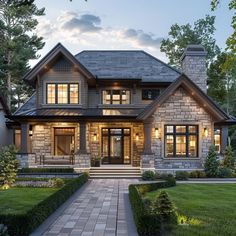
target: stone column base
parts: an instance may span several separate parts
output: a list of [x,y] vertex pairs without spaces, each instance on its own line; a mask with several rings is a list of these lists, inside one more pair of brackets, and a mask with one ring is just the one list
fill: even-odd
[[141,157],[141,168],[142,172],[146,170],[155,170],[154,163],[155,161],[154,154],[142,154]]
[[89,154],[84,154],[80,153],[82,154],[76,154],[74,157],[74,167],[77,169],[90,169],[91,163],[91,159],[90,161],[91,155]]
[[36,158],[36,154],[34,153],[23,153],[21,154],[17,154],[16,157],[19,163],[19,167],[22,168],[32,168],[37,167]]

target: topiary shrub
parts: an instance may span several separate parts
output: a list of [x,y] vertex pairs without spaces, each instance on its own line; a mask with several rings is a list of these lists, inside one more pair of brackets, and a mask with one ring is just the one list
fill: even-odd
[[223,178],[228,178],[233,177],[232,169],[230,168],[225,167],[221,167],[220,169],[219,167],[218,176],[218,177]]
[[155,180],[155,173],[153,171],[149,170],[142,173],[142,179],[146,181]]
[[188,180],[189,176],[189,173],[186,171],[176,171],[175,175],[175,179],[180,180]]
[[206,160],[204,164],[204,166],[205,172],[207,177],[216,177],[218,176],[219,162],[217,158],[217,155],[215,150],[215,146],[213,145],[211,145],[209,149],[208,156],[207,154]]
[[235,159],[233,155],[233,151],[231,147],[232,146],[227,146],[224,151],[222,163],[222,167],[223,166],[227,168],[229,168],[233,170],[234,168],[235,163]]
[[9,188],[15,181],[17,173],[18,163],[16,156],[17,151],[15,147],[16,146],[11,145],[9,146],[3,147],[0,151],[0,185],[2,185],[2,188],[5,189]]
[[0,224],[0,236],[9,236],[7,229],[7,226],[6,226],[2,224]]
[[65,184],[64,180],[60,178],[52,178],[54,179],[50,179],[48,184],[50,188],[51,187],[56,188],[60,188],[64,186]]

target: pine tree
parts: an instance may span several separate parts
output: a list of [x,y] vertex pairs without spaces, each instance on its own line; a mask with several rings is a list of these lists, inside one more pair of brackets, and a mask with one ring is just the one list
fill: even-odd
[[215,150],[215,146],[213,145],[211,145],[209,149],[208,156],[207,154],[206,160],[204,166],[206,175],[208,176],[206,177],[217,177],[219,168],[219,161],[217,159],[217,155]]
[[233,156],[233,152],[231,146],[227,146],[225,149],[222,163],[223,166],[231,169],[232,169],[236,168],[234,167],[235,163],[235,158]]

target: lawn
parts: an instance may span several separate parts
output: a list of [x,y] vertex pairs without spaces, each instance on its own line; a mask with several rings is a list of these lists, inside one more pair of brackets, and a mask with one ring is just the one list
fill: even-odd
[[7,190],[0,190],[0,210],[1,214],[6,214],[10,213],[15,214],[24,213],[31,208],[44,199],[59,189],[53,188],[41,188],[21,187],[19,188],[15,187]]
[[[224,235],[231,236],[236,235],[236,184],[180,184],[175,187],[165,189],[168,193],[171,199],[174,203],[179,213],[183,215],[192,219],[192,222],[188,225],[178,225],[171,235],[192,236],[200,235],[203,236],[214,236],[218,235],[220,236]],[[144,198],[154,199],[158,192],[159,191],[154,191],[146,194]]]

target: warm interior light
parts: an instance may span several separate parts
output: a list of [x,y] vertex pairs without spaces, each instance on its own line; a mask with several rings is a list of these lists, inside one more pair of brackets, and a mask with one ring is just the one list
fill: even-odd
[[29,131],[29,136],[32,137],[33,133],[32,126],[30,124]]
[[140,134],[136,133],[136,141],[139,141],[139,135]]
[[204,131],[204,136],[207,137],[208,135],[208,130],[205,126]]
[[158,138],[159,138],[159,129],[157,128],[155,128],[155,137]]
[[93,136],[93,140],[96,141],[97,141],[97,134],[94,134]]

